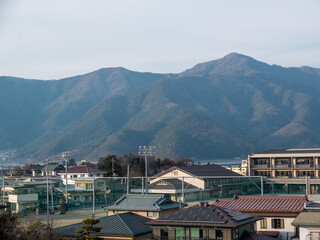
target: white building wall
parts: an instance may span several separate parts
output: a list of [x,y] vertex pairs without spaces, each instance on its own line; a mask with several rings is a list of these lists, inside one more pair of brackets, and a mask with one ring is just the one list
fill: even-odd
[[[267,220],[267,228],[262,229],[260,223],[261,219],[258,223],[257,221],[257,231],[278,231],[279,233],[279,238],[285,240],[287,239],[287,233],[289,233],[288,235],[288,239],[291,239],[292,236],[294,236],[294,232],[295,228],[291,224],[295,218],[274,217],[273,217],[265,217]],[[284,228],[282,229],[276,229],[272,228],[272,219],[284,219]]]
[[185,184],[189,183],[199,188],[204,189],[204,184],[205,186],[204,180],[197,178],[191,175],[179,170],[175,169],[165,174],[160,177],[152,179],[150,181],[151,184],[161,179],[170,178],[179,178],[181,181],[183,176]]
[[310,240],[306,238],[308,237],[307,236],[309,232],[308,228],[302,227],[300,227],[299,230],[299,236],[300,240]]

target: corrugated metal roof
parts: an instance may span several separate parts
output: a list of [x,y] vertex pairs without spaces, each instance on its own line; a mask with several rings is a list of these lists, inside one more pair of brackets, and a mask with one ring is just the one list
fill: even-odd
[[219,207],[232,209],[237,211],[248,212],[256,212],[285,213],[283,212],[290,213],[297,213],[302,212],[304,208],[304,203],[308,202],[305,196],[237,196],[232,199],[217,199],[214,205]]
[[[94,226],[102,227],[101,231],[96,235],[104,236],[113,235],[118,235],[129,236],[142,234],[151,232],[153,228],[144,224],[151,219],[144,217],[131,213],[121,213],[123,214],[118,214],[101,218],[99,218],[99,223]],[[82,223],[74,224],[54,229],[54,234],[65,236],[80,236],[80,234],[75,233],[75,230],[80,229],[83,225]]]

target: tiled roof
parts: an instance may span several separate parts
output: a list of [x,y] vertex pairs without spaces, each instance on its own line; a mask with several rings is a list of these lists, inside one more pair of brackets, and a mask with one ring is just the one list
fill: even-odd
[[[148,188],[151,189],[170,189],[181,190],[182,186],[182,180],[181,180],[177,178],[173,178],[169,179],[161,179],[153,183],[148,185]],[[184,182],[185,189],[196,189],[197,187],[191,184]]]
[[170,209],[179,208],[179,203],[164,197],[164,195],[156,194],[143,194],[145,195],[137,194],[127,194],[114,203],[114,205],[107,206],[106,209],[111,210],[140,210],[147,211],[149,210],[158,211],[166,209]]
[[[112,235],[117,236],[117,235],[126,236],[138,235],[151,232],[152,231],[151,227],[144,224],[151,219],[131,213],[121,213],[123,214],[118,214],[101,218],[99,218],[100,222],[94,226],[102,227],[101,231],[94,235],[103,236],[108,236]],[[83,225],[82,223],[74,224],[54,229],[54,234],[65,236],[80,236],[80,234],[75,233],[75,230],[80,229]]]
[[90,173],[88,174],[95,173],[102,173],[102,174],[106,172],[90,167],[89,167],[85,165],[81,165],[79,166],[72,166],[69,168],[68,169],[68,173]]
[[195,207],[186,208],[184,209],[159,218],[157,220],[153,220],[147,223],[151,225],[167,225],[171,226],[175,225],[184,226],[198,226],[221,227],[229,227],[231,228],[241,226],[250,223],[254,222],[261,219],[261,217],[255,216],[234,211],[230,211],[229,209],[225,209],[213,206],[208,207],[204,207],[194,206]]
[[212,177],[233,176],[237,176],[241,177],[243,176],[239,174],[220,166],[215,164],[210,164],[212,165],[202,165],[186,166],[172,167],[162,172],[157,174],[152,177],[159,177],[163,175],[176,169],[189,173],[194,176],[201,177],[207,177],[205,176]]
[[320,212],[301,212],[295,219],[292,223],[292,225],[297,226],[313,226],[320,227]]
[[225,208],[229,208],[237,211],[248,212],[262,212],[267,213],[265,212],[276,213],[297,213],[302,212],[304,208],[304,203],[308,202],[305,196],[236,196],[232,199],[217,199],[214,205],[220,207]]
[[266,235],[255,233],[249,232],[245,230],[242,235],[241,234],[240,240],[274,240],[277,239]]

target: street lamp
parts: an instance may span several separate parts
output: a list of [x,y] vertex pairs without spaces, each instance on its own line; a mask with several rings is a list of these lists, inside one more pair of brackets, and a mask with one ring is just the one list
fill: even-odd
[[146,194],[148,194],[148,158],[155,155],[155,146],[139,146],[139,156],[144,156],[145,158],[145,182]]
[[62,157],[65,159],[65,163],[66,177],[66,209],[68,209],[68,174],[67,176],[68,172],[68,159],[70,155],[70,153],[71,152],[67,151],[62,153]]

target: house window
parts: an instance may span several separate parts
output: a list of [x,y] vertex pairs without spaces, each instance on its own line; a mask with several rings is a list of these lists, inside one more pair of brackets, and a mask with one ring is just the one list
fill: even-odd
[[223,239],[223,231],[221,230],[216,230],[216,239]]
[[275,229],[283,229],[284,227],[284,219],[273,219],[271,220],[272,226],[272,228]]
[[92,190],[93,188],[93,184],[91,183],[86,183],[86,189],[88,190]]
[[77,185],[76,183],[77,187],[82,187],[82,183],[77,183]]
[[267,227],[267,219],[265,218],[261,220],[260,221],[260,228],[262,229],[266,229]]
[[147,216],[149,217],[153,217],[154,216],[154,212],[150,211],[147,211]]
[[175,171],[173,172],[175,177],[176,176],[178,175],[178,171]]

